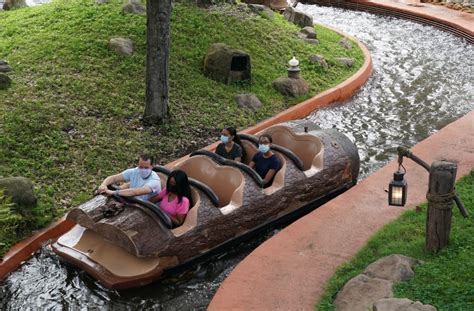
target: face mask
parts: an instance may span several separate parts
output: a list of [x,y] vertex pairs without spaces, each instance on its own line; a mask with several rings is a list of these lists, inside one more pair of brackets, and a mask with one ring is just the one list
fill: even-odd
[[227,144],[229,140],[229,137],[224,135],[221,135],[220,140],[223,142],[221,143]]
[[146,179],[151,175],[152,169],[146,169],[140,168],[139,169],[138,168],[139,174],[142,179]]
[[270,150],[270,146],[266,144],[259,144],[259,148],[258,148],[260,152],[265,153],[269,151]]
[[177,192],[177,186],[175,185],[169,185],[169,187],[167,189],[168,191],[176,194]]

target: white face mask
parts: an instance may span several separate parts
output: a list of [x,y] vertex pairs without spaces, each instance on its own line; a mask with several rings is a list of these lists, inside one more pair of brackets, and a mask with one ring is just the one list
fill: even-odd
[[152,169],[138,168],[139,174],[142,179],[146,179],[151,175]]
[[259,148],[258,148],[260,152],[265,153],[269,151],[270,150],[270,146],[267,144],[259,144]]

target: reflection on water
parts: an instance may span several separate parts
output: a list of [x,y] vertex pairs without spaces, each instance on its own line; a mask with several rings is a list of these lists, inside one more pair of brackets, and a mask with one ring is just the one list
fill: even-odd
[[[355,36],[365,43],[372,54],[374,66],[373,76],[357,95],[348,102],[318,111],[308,118],[326,128],[335,127],[354,139],[360,151],[362,176],[366,176],[395,156],[395,147],[400,144],[411,146],[474,108],[474,48],[458,38],[430,27],[386,17],[379,17],[365,13],[299,4],[299,8],[313,14],[315,21],[332,25]],[[220,283],[237,264],[250,252],[273,233],[250,242],[242,244],[180,275],[137,289],[123,292],[107,290],[84,273],[58,261],[57,257],[45,248],[18,271],[12,274],[0,289],[0,306],[7,310],[30,309],[70,309],[75,310],[92,308],[119,309],[198,310],[205,309]]]

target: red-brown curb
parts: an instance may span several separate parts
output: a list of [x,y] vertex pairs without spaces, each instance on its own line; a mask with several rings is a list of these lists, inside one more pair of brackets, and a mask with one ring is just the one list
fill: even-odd
[[[345,100],[351,96],[367,81],[371,74],[372,70],[372,62],[370,53],[366,47],[356,39],[337,30],[332,29],[340,34],[350,38],[356,42],[363,52],[365,60],[363,66],[350,78],[338,85],[288,109],[241,132],[253,135],[254,134],[270,126],[275,124],[305,117],[318,108],[326,106],[333,102]],[[14,245],[4,257],[0,265],[0,280],[4,279],[9,273],[17,269],[20,265],[34,254],[46,240],[56,239],[61,235],[70,230],[74,224],[62,218],[57,222],[35,234],[31,237]],[[167,164],[167,166],[172,166],[188,157],[186,156]],[[214,150],[217,146],[217,142],[206,147],[209,150]]]

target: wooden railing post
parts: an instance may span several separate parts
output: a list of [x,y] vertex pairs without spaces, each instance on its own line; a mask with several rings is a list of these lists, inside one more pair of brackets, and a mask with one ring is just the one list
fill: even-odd
[[452,213],[452,209],[454,201],[454,187],[457,170],[457,164],[445,161],[434,161],[430,167],[429,188],[427,196],[428,202],[428,207],[426,225],[426,242],[425,247],[427,251],[437,251],[448,245],[451,226]]

